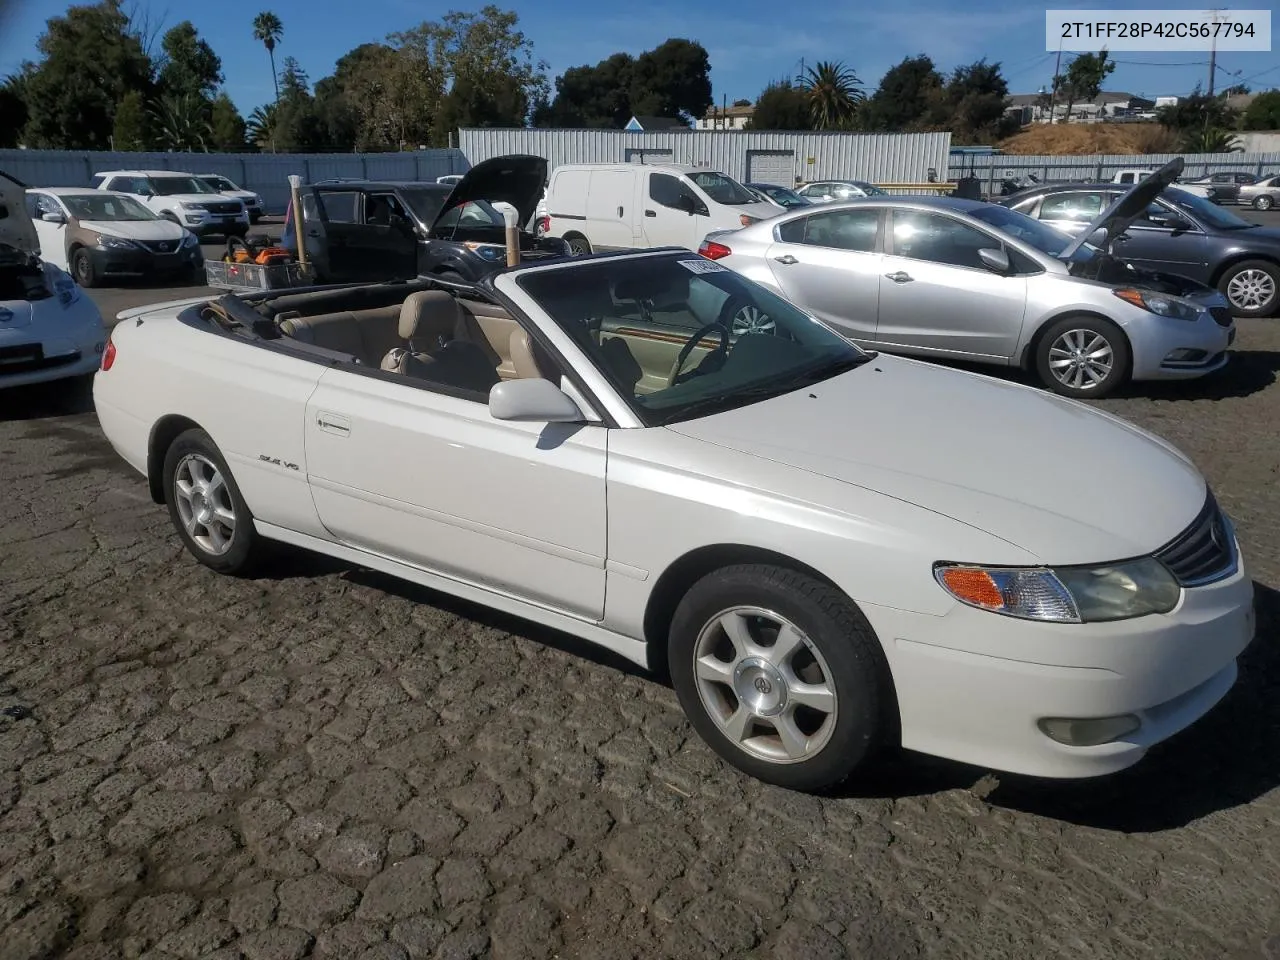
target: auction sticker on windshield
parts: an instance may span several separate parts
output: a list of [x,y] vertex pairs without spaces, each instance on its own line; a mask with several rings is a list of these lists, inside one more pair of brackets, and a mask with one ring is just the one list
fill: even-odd
[[709,260],[679,260],[678,263],[691,272],[697,274],[703,274],[717,272],[728,272],[727,268]]

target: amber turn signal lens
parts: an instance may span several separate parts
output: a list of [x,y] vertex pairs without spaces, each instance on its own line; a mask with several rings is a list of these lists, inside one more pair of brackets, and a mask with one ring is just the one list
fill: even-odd
[[959,567],[951,567],[941,571],[940,576],[944,584],[958,599],[974,605],[996,610],[1002,609],[1005,605],[1003,593],[988,572],[979,569]]

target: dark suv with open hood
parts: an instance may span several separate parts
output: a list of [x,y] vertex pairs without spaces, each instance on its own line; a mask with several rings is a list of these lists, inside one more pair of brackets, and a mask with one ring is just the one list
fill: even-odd
[[[385,281],[431,275],[472,282],[506,266],[505,220],[496,204],[507,203],[519,213],[521,260],[569,256],[569,246],[560,238],[538,237],[528,230],[546,182],[548,165],[544,158],[526,155],[494,157],[475,166],[454,185],[415,181],[393,182],[354,180],[322,181],[302,187],[303,223],[307,254],[321,283]],[[282,238],[284,246],[295,251],[296,237],[290,208]]]

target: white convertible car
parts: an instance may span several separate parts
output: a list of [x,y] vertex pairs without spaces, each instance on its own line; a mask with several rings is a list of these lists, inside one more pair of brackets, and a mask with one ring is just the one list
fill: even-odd
[[[1164,441],[1079,403],[983,376],[862,351],[799,309],[716,263],[684,250],[658,249],[518,265],[467,289],[430,281],[277,292],[138,311],[115,326],[94,388],[99,418],[114,448],[143,475],[193,556],[218,572],[246,572],[268,539],[315,550],[573,633],[669,675],[694,728],[726,759],[757,778],[799,790],[840,782],[882,748],[898,746],[993,768],[1058,778],[1116,772],[1204,714],[1234,685],[1238,657],[1253,636],[1252,590],[1231,525],[1193,465]],[[732,335],[725,304],[747,302],[776,319],[769,331]]]

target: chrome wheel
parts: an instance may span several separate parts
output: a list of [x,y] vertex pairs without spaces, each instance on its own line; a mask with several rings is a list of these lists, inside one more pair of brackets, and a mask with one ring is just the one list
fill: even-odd
[[188,454],[178,463],[174,476],[175,502],[180,519],[188,535],[201,549],[214,556],[221,556],[230,548],[235,533],[236,519],[228,487],[218,468],[207,458],[198,454]]
[[1063,333],[1051,344],[1048,357],[1048,366],[1053,377],[1064,385],[1073,389],[1086,390],[1096,387],[1109,378],[1114,368],[1115,358],[1113,348],[1106,338],[1095,331],[1087,329],[1073,329]]
[[1274,278],[1264,270],[1253,268],[1238,271],[1228,282],[1226,294],[1232,306],[1238,310],[1247,311],[1261,310],[1268,306],[1276,296],[1276,283]]
[[1256,209],[1263,211],[1271,209],[1274,204],[1273,199],[1269,196],[1260,196],[1255,200],[1254,205]]
[[771,334],[775,331],[775,323],[769,316],[754,305],[746,304],[741,307],[734,313],[731,325],[732,331],[735,336],[766,333]]
[[733,607],[718,614],[703,626],[694,646],[694,672],[699,697],[707,714],[730,741],[750,755],[774,763],[795,763],[816,756],[827,744],[836,726],[837,700],[832,672],[818,649],[796,626],[775,612],[755,607]]

